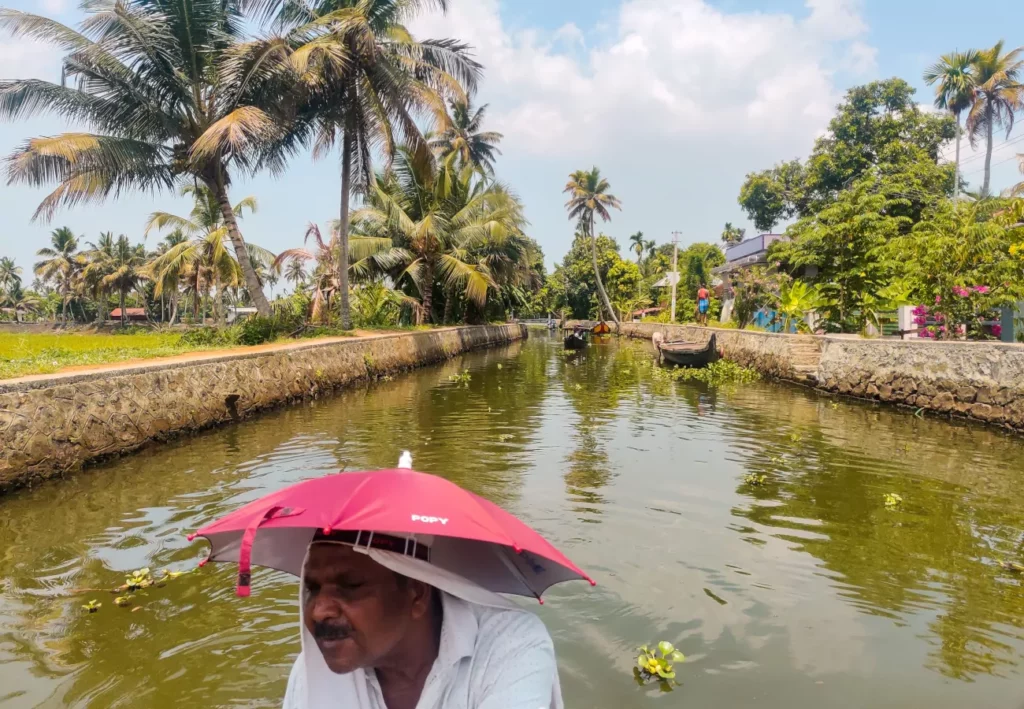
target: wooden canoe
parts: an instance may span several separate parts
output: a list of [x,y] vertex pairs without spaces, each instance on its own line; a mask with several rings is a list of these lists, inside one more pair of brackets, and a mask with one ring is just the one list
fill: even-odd
[[716,339],[713,333],[707,343],[677,342],[662,343],[659,348],[660,356],[667,362],[685,367],[698,368],[705,366],[714,360],[717,354],[716,347]]
[[565,336],[564,341],[564,348],[568,350],[580,350],[585,349],[587,345],[587,341],[585,335],[581,332],[575,331]]

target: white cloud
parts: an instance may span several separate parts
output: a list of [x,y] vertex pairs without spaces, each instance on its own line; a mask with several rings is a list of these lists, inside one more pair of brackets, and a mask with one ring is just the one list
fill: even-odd
[[0,80],[5,80],[27,78],[40,78],[53,79],[55,74],[59,77],[59,57],[50,46],[30,40],[22,39],[12,39],[0,35]]
[[815,32],[824,39],[851,39],[866,32],[867,27],[860,15],[861,0],[807,0],[807,7],[811,10],[811,14],[807,21],[808,28]]
[[51,15],[63,13],[67,6],[65,0],[41,0],[40,4],[45,13]]
[[750,141],[775,141],[788,155],[807,148],[829,118],[839,95],[832,78],[835,69],[863,72],[873,68],[876,50],[862,42],[848,42],[866,30],[854,0],[808,0],[809,14],[801,19],[785,13],[726,13],[701,0],[625,0],[603,44],[586,43],[590,51],[578,51],[587,37],[572,23],[546,35],[536,30],[512,32],[503,26],[497,0],[454,3],[447,17],[436,15],[420,18],[412,27],[419,36],[455,36],[472,44],[486,71],[480,99],[492,103],[491,119],[506,136],[506,148],[550,156],[590,152],[613,141],[652,144],[666,139],[680,142],[718,140],[734,145]]
[[844,68],[856,75],[862,75],[869,74],[875,71],[877,67],[877,56],[878,52],[877,48],[871,46],[861,41],[855,41],[850,44],[847,50],[843,63]]
[[575,23],[569,22],[560,27],[555,31],[553,36],[555,40],[562,40],[569,46],[582,46],[586,43],[583,32]]

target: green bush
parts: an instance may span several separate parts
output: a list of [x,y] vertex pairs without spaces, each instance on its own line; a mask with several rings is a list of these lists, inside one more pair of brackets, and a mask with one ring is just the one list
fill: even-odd
[[202,347],[235,344],[229,330],[223,330],[213,327],[196,327],[188,330],[180,336],[179,345],[190,347]]
[[247,318],[238,326],[238,333],[235,341],[241,345],[256,345],[272,341],[291,334],[302,328],[303,324],[301,318],[297,317],[292,313],[284,311],[276,313],[269,317],[254,315]]

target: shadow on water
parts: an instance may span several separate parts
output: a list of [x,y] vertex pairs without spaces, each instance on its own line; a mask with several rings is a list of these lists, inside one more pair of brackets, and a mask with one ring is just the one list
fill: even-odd
[[[109,592],[133,568],[189,570],[204,551],[184,534],[278,486],[334,471],[393,466],[401,449],[412,449],[417,468],[445,475],[528,520],[599,580],[597,588],[568,583],[550,591],[540,612],[555,638],[566,701],[570,709],[636,707],[659,701],[737,707],[1021,707],[1024,608],[1021,579],[998,566],[1000,560],[1024,561],[1024,444],[997,432],[827,398],[772,383],[717,388],[653,375],[649,345],[610,340],[567,358],[559,337],[534,332],[526,343],[468,354],[445,363],[154,448],[4,499],[0,527],[0,707],[278,706],[297,645],[294,578],[260,571],[250,600],[234,598],[231,568],[213,565],[137,596],[138,611],[114,606]],[[635,646],[662,639],[674,641],[689,658],[679,671],[683,686],[666,698],[637,689],[630,676]],[[99,613],[85,614],[79,606],[92,597],[104,603]],[[905,500],[897,510],[884,507],[889,491]],[[763,486],[743,483],[747,472],[766,475]],[[469,381],[451,381],[467,369]]]

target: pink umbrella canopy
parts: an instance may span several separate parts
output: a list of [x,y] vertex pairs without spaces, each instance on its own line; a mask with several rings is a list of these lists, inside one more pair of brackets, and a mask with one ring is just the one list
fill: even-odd
[[212,545],[208,560],[239,563],[237,595],[249,596],[251,565],[258,565],[300,575],[306,549],[315,536],[325,536],[359,546],[401,553],[430,563],[465,578],[493,592],[537,597],[553,584],[571,580],[595,582],[539,534],[505,510],[443,478],[406,469],[343,473],[303,481],[261,498],[190,535],[203,537]]

